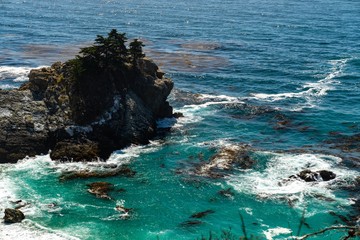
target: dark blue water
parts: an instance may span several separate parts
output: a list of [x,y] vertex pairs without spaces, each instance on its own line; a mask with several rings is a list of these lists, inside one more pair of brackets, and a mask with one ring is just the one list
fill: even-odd
[[[26,81],[30,69],[73,57],[81,47],[90,44],[98,34],[104,35],[113,28],[126,33],[129,39],[139,38],[146,43],[145,50],[175,82],[175,89],[169,99],[176,110],[186,115],[178,120],[166,119],[159,122],[159,127],[173,126],[172,130],[164,137],[147,146],[136,146],[114,153],[109,162],[129,164],[138,174],[133,178],[110,178],[105,180],[127,191],[111,193],[114,201],[96,199],[86,191],[86,184],[98,180],[94,179],[59,182],[61,173],[70,169],[100,169],[102,164],[55,164],[46,156],[23,160],[14,166],[4,165],[0,167],[0,209],[13,206],[11,200],[22,199],[30,204],[24,208],[27,220],[15,226],[0,225],[0,239],[11,239],[15,236],[32,239],[195,239],[212,232],[220,236],[222,230],[230,229],[237,237],[243,235],[240,216],[243,216],[248,233],[263,239],[285,239],[297,234],[303,212],[307,224],[300,229],[300,235],[336,224],[345,224],[330,212],[335,212],[345,216],[351,212],[352,195],[342,189],[352,185],[358,173],[357,169],[346,164],[348,156],[333,152],[325,143],[337,135],[350,135],[358,133],[360,128],[360,13],[360,2],[344,0],[286,1],[245,0],[141,1],[73,1],[69,0],[35,1],[0,0],[0,88],[16,88]],[[251,145],[251,156],[257,162],[252,169],[235,171],[223,179],[208,179],[191,174],[192,166],[200,161],[207,161],[223,148],[236,148],[240,144]],[[334,171],[337,175],[336,180],[311,184],[300,181],[280,185],[284,179],[307,168]],[[201,220],[202,224],[188,227],[181,225],[191,214],[210,209],[216,211]],[[124,221],[114,209],[117,204],[134,209],[130,219]],[[316,239],[339,239],[345,233],[331,232]],[[230,188],[232,195],[223,196],[218,192]],[[358,153],[353,153],[351,157],[360,157]],[[57,207],[48,207],[55,202]]]

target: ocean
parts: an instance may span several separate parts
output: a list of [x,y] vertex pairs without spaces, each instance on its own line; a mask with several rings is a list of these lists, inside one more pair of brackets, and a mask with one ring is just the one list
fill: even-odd
[[[28,205],[21,209],[27,217],[22,223],[10,225],[0,223],[0,239],[163,239],[190,239],[235,237],[252,235],[260,239],[289,239],[331,226],[345,224],[342,219],[353,213],[354,193],[350,191],[359,175],[359,165],[350,160],[360,161],[360,152],[345,153],[334,149],[329,142],[344,136],[351,136],[360,132],[360,2],[347,0],[226,0],[158,1],[124,0],[75,1],[71,0],[0,0],[0,89],[16,88],[26,81],[30,69],[45,66],[74,57],[81,47],[91,44],[97,35],[105,35],[113,28],[126,33],[129,39],[138,38],[144,42],[146,55],[152,57],[176,84],[169,100],[175,111],[183,113],[184,117],[176,119],[162,119],[158,120],[159,135],[146,146],[133,146],[115,151],[107,162],[77,163],[60,163],[51,161],[48,154],[19,160],[17,164],[0,164],[0,218],[5,208],[15,206],[14,201],[21,200]],[[231,170],[222,179],[196,175],[196,167],[209,161],[223,149],[231,149],[246,145],[254,162],[252,168]],[[66,171],[104,169],[113,163],[127,165],[137,173],[132,177],[113,177],[102,179],[77,179],[62,181],[58,178]],[[306,169],[316,170],[331,170],[337,177],[329,181],[307,182],[299,180],[286,181],[292,176]],[[112,200],[99,199],[87,192],[87,184],[98,181],[105,181],[114,184],[116,190],[110,193]],[[311,239],[339,239],[347,234],[343,231],[328,231]],[[122,218],[115,209],[118,205],[132,209],[129,218]],[[190,217],[194,214],[206,211],[210,214],[199,219]]]

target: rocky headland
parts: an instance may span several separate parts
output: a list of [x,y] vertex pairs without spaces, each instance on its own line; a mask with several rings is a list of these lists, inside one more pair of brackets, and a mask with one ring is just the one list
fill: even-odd
[[164,77],[164,74],[153,61],[145,56],[142,51],[143,43],[135,39],[127,48],[125,44],[126,40],[125,35],[113,30],[105,37],[99,35],[92,46],[83,48],[75,58],[64,63],[56,62],[50,67],[31,70],[28,82],[22,85],[19,89],[9,90],[0,90],[0,163],[14,162],[27,156],[33,156],[39,154],[46,154],[51,150],[50,156],[53,160],[68,161],[89,161],[97,159],[107,159],[114,150],[120,149],[131,144],[145,144],[156,134],[156,119],[164,117],[172,117],[172,108],[166,100],[173,87],[173,83],[171,79]]

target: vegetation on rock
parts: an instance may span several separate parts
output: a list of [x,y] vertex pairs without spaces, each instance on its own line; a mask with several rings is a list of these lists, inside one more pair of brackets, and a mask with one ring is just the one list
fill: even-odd
[[74,59],[70,60],[65,63],[67,69],[69,69],[70,77],[73,80],[71,89],[73,97],[70,101],[71,105],[75,110],[73,116],[74,120],[79,123],[83,123],[95,120],[95,117],[99,115],[104,108],[108,108],[112,103],[113,99],[104,97],[123,92],[130,87],[135,84],[137,77],[138,61],[146,56],[142,50],[143,43],[137,39],[130,43],[129,50],[126,46],[127,37],[125,33],[119,33],[113,28],[106,37],[98,35],[92,46],[82,48],[78,55]]
[[142,41],[135,39],[129,44],[129,48],[126,47],[127,38],[125,33],[118,33],[116,29],[113,29],[109,32],[107,38],[99,34],[95,40],[95,43],[91,46],[82,48],[76,58],[68,61],[67,64],[71,67],[73,75],[76,79],[80,78],[87,73],[98,73],[102,71],[113,70],[117,71],[120,69],[124,71],[128,71],[130,66],[136,68],[138,59],[145,57],[142,48],[144,45]]

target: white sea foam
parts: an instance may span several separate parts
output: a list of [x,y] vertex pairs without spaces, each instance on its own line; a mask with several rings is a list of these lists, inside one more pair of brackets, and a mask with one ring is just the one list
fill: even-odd
[[[355,171],[339,167],[339,163],[342,159],[334,156],[319,154],[276,154],[268,152],[257,152],[269,158],[264,170],[257,171],[253,170],[248,171],[229,177],[227,182],[237,191],[255,195],[264,198],[276,198],[281,199],[285,198],[291,201],[297,199],[301,203],[305,196],[320,196],[331,199],[334,199],[345,204],[350,204],[349,200],[337,199],[330,187],[352,182],[359,173]],[[307,182],[297,179],[290,179],[287,177],[297,174],[305,169],[309,169],[313,171],[324,170],[328,170],[332,171],[336,174],[336,178],[330,181],[312,182]]]
[[275,228],[272,228],[267,230],[263,232],[266,237],[267,240],[273,240],[273,236],[274,237],[284,234],[288,234],[292,233],[292,230],[287,228],[279,227]]
[[[162,144],[158,141],[150,141],[150,143],[146,145],[132,145],[124,149],[113,152],[109,158],[106,162],[98,160],[99,161],[85,162],[62,162],[52,161],[49,154],[45,155],[39,155],[34,157],[28,158],[28,157],[18,161],[17,164],[6,165],[8,164],[1,165],[3,170],[0,169],[0,174],[2,170],[4,175],[9,172],[25,172],[30,175],[34,179],[40,179],[47,175],[52,174],[50,173],[60,174],[64,172],[80,171],[85,170],[91,171],[104,169],[114,165],[122,165],[127,164],[135,158],[139,157],[141,154],[146,153],[157,151]],[[5,190],[0,191],[5,194]],[[0,193],[0,199],[2,199],[1,195]],[[10,186],[9,184],[6,185]]]
[[14,191],[15,188],[16,190],[16,186],[14,182],[9,178],[4,176],[5,175],[1,173],[0,178],[0,218],[4,217],[3,216],[4,209],[12,206],[11,201],[19,200],[17,198],[17,196]]
[[327,95],[328,91],[335,89],[336,85],[341,84],[336,78],[340,77],[343,73],[343,69],[344,69],[349,59],[341,59],[339,60],[333,60],[328,62],[331,66],[330,72],[322,79],[316,82],[309,82],[304,84],[301,88],[303,91],[298,92],[280,93],[275,94],[255,93],[251,94],[253,99],[271,102],[281,101],[281,100],[293,98],[300,98],[305,100],[305,103],[302,103],[297,106],[289,110],[299,111],[305,108],[311,108],[316,106],[315,101],[320,97]]
[[[56,213],[61,215],[62,207],[65,205],[70,206],[74,204],[74,207],[79,208],[92,207],[99,208],[99,206],[94,206],[86,204],[80,204],[68,202],[64,202],[63,198],[58,194],[52,198],[45,199],[30,186],[20,178],[14,176],[25,174],[34,180],[40,180],[50,174],[54,174],[58,175],[66,171],[89,170],[88,171],[105,169],[109,165],[114,164],[119,165],[126,164],[134,158],[145,152],[155,151],[160,145],[158,141],[153,141],[147,146],[131,146],[121,151],[113,153],[107,162],[96,161],[84,163],[82,162],[72,162],[62,163],[51,160],[49,154],[20,160],[15,164],[6,164],[0,165],[0,218],[3,217],[4,208],[13,208],[18,205],[25,205],[21,210],[27,217],[23,222],[15,224],[9,225],[0,224],[0,239],[13,239],[17,237],[21,237],[26,240],[29,239],[54,239],[58,240],[67,239],[80,239],[89,235],[90,230],[88,226],[75,227],[64,228],[59,231],[48,228],[32,221],[31,218],[36,217],[44,217],[51,213]],[[24,189],[32,199],[25,199],[21,198]],[[119,204],[124,205],[124,202],[116,202]],[[23,200],[16,205],[17,200]],[[58,204],[51,206],[54,203]]]
[[225,95],[215,95],[205,94],[201,94],[197,97],[200,99],[216,101],[229,102],[237,102],[240,100],[236,97],[229,96]]
[[158,150],[161,146],[161,142],[157,141],[150,141],[149,144],[145,145],[132,145],[128,147],[121,150],[115,151],[106,162],[106,163],[113,164],[126,164],[128,163],[135,158],[139,157],[141,154],[153,152]]
[[[28,80],[28,74],[29,74],[31,69],[35,69],[35,68],[29,67],[23,67],[5,66],[0,66],[0,81],[5,79],[9,79],[15,82],[23,82]],[[38,66],[40,67],[36,67],[37,69],[45,67],[48,67],[46,66]]]
[[[26,205],[26,201],[22,199],[22,202],[16,204],[15,201],[21,200],[19,196],[22,188],[24,188],[31,192],[31,189],[20,179],[10,177],[11,173],[17,173],[25,171],[36,179],[39,175],[46,174],[45,166],[49,165],[47,160],[48,156],[35,157],[37,158],[23,160],[16,164],[4,164],[0,166],[0,218],[3,218],[5,208],[13,208],[17,205],[25,205],[25,206],[21,208],[22,212],[29,218],[33,216],[42,216],[41,203],[42,197],[37,195],[33,190],[31,194],[33,203]],[[26,219],[19,223],[8,225],[0,223],[0,239],[9,240],[19,238],[26,240],[35,239],[43,239],[68,240],[79,239],[64,233],[67,231],[57,231],[47,228],[28,219]]]
[[201,100],[199,104],[193,104],[185,105],[181,108],[175,109],[174,108],[175,112],[179,112],[183,113],[184,117],[181,117],[177,119],[163,119],[158,122],[158,127],[163,128],[172,127],[176,128],[180,128],[185,125],[202,121],[206,116],[213,115],[216,109],[210,109],[209,106],[222,105],[236,103],[243,104],[244,102],[240,99],[236,97],[229,96],[223,95],[198,94],[197,94],[196,98]]
[[0,84],[0,89],[14,89],[18,87],[10,84]]
[[[32,239],[41,240],[46,240],[50,239],[55,240],[76,240],[81,238],[70,236],[64,232],[52,230],[35,223],[25,218],[22,223],[12,224],[10,225],[0,224],[0,239],[5,240],[19,239],[26,240],[34,240]],[[72,232],[71,230],[66,232]]]

